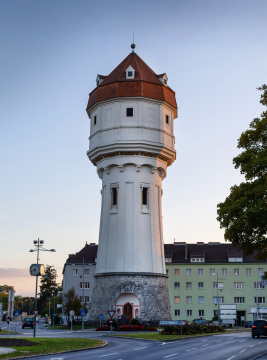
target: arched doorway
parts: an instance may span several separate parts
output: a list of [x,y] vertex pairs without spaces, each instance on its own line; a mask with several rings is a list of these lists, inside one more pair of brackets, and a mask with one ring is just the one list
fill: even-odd
[[128,320],[135,318],[140,318],[141,312],[141,306],[139,298],[134,294],[132,293],[122,293],[117,299],[115,304],[116,318],[120,318],[122,315],[126,315]]
[[131,315],[133,315],[132,312],[132,305],[129,303],[128,303],[124,305],[124,315],[127,315],[127,320],[131,320],[133,316]]

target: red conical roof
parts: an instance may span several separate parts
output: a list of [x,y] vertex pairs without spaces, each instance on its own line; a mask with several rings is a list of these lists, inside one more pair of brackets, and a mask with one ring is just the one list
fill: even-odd
[[[170,104],[172,107],[177,108],[174,91],[163,84],[155,73],[136,53],[130,53],[101,83],[101,84],[90,93],[87,110],[97,102],[119,97],[144,97],[164,101]],[[130,65],[135,71],[134,79],[126,79],[126,70]]]

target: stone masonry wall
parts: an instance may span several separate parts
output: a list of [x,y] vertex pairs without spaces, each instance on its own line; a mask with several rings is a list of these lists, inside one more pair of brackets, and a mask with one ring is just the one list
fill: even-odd
[[110,310],[111,305],[115,306],[116,301],[120,294],[133,293],[139,298],[141,305],[141,316],[140,320],[146,321],[171,320],[171,310],[168,286],[168,276],[159,274],[129,273],[110,273],[108,274],[97,274],[94,278],[94,285],[90,313],[90,320],[97,321],[99,320],[99,310],[103,310],[104,320],[110,319],[107,310]]

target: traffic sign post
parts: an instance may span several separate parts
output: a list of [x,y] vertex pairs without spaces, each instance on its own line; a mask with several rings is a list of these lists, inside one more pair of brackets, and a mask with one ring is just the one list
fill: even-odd
[[8,331],[8,336],[9,338],[10,324],[10,319],[11,318],[7,317]]
[[72,331],[72,317],[73,317],[75,313],[74,310],[70,310],[69,314],[71,317],[71,333]]
[[110,321],[109,321],[111,328],[111,335],[112,333],[112,321],[113,323],[112,319],[115,313],[115,311],[113,310],[108,310],[108,313],[110,317]]
[[14,316],[20,316],[20,311],[19,310],[15,310],[14,312]]
[[100,328],[101,326],[101,321],[103,318],[103,313],[100,313],[99,315],[100,323]]

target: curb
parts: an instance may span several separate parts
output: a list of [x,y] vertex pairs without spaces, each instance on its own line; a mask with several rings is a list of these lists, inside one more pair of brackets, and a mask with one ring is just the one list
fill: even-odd
[[22,356],[14,358],[9,358],[9,360],[25,359],[32,358],[39,356],[46,356],[58,354],[62,354],[67,353],[76,352],[88,350],[93,350],[98,348],[102,348],[109,345],[109,342],[104,340],[102,340],[106,342],[105,343],[101,345],[93,347],[87,348],[77,349],[59,352],[52,353],[40,354],[33,355],[27,356]]

